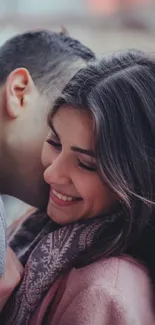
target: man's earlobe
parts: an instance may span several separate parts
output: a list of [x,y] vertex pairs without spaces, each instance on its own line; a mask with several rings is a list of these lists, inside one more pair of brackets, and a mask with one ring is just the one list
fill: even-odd
[[11,72],[7,79],[6,84],[6,109],[7,115],[11,118],[17,118],[22,112],[25,105],[26,96],[27,96],[33,87],[34,85],[33,81],[27,69],[23,68],[19,68]]

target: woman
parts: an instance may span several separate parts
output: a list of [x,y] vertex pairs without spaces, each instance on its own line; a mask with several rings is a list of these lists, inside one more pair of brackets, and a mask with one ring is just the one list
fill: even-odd
[[35,212],[28,217],[24,217],[24,221],[17,227],[15,233],[11,229],[10,236],[10,245],[16,253],[25,267],[25,275],[20,285],[13,294],[2,315],[3,319],[3,325],[8,324],[82,325],[106,325],[110,324],[117,325],[151,325],[155,324],[152,283],[154,279],[155,264],[153,242],[154,244],[154,233],[155,153],[155,61],[140,52],[125,52],[90,63],[87,67],[79,71],[72,79],[56,102],[48,120],[51,131],[44,145],[42,156],[42,161],[45,167],[44,179],[51,186],[47,210],[48,216],[40,212]]

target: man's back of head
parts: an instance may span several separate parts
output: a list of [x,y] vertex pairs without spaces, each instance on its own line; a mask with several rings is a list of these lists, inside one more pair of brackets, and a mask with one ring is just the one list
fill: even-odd
[[47,91],[45,82],[48,82],[58,78],[58,79],[62,80],[63,68],[61,72],[61,66],[66,63],[67,67],[66,70],[70,70],[71,63],[73,63],[79,60],[87,62],[94,57],[94,53],[81,43],[78,41],[62,33],[58,33],[47,31],[37,31],[35,32],[28,32],[24,34],[18,35],[7,41],[0,49],[0,84],[4,83],[11,72],[16,69],[23,67],[27,69],[31,75],[37,86],[41,88],[41,90],[45,89]]
[[46,138],[48,131],[46,120],[48,112],[51,107],[53,102],[59,93],[65,86],[71,77],[89,60],[94,57],[93,52],[76,40],[61,33],[56,33],[48,31],[37,31],[18,35],[7,41],[0,49],[0,134],[0,146],[1,150],[0,161],[0,189],[1,193],[15,196],[30,204],[42,207],[46,203],[47,193],[47,189],[43,181],[43,168],[41,164],[41,151],[44,139]]

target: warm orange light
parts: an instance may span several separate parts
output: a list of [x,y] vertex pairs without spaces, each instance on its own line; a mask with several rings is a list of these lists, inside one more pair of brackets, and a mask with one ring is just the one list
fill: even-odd
[[122,6],[123,10],[125,8],[127,8],[133,5],[140,4],[148,4],[152,2],[151,0],[86,0],[88,4],[90,10],[94,12],[95,13],[100,13],[111,14],[116,11],[121,9]]
[[117,11],[117,0],[86,0],[88,1],[90,10],[94,12],[95,13],[105,13],[109,14],[115,11],[116,9]]

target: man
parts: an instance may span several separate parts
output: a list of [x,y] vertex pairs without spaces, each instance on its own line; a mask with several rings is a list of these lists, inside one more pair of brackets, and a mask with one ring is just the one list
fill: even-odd
[[[46,201],[48,197],[48,189],[43,180],[43,168],[41,162],[41,151],[44,140],[48,133],[47,118],[48,111],[52,106],[54,100],[72,76],[90,59],[94,56],[90,50],[79,42],[61,33],[55,33],[48,31],[39,31],[35,32],[30,32],[16,36],[5,43],[0,49],[0,193],[10,195],[20,199],[31,205],[42,208],[46,205]],[[4,271],[5,239],[5,226],[2,202],[0,202],[0,276]],[[10,256],[10,251],[7,250],[7,256]]]
[[46,202],[46,193],[42,179],[43,172],[40,155],[43,142],[48,132],[47,119],[47,115],[53,101],[65,85],[77,70],[88,60],[93,56],[92,52],[78,42],[61,34],[41,31],[28,33],[14,37],[3,45],[0,49],[0,150],[0,193],[14,196],[34,206],[42,207]]

